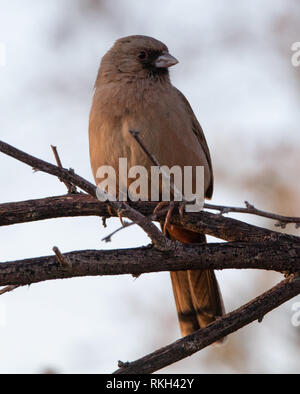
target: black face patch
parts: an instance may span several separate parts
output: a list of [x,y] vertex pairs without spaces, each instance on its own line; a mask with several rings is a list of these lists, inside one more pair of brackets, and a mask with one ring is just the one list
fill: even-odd
[[142,65],[144,69],[146,69],[153,75],[163,75],[168,73],[168,70],[165,68],[158,68],[155,66],[155,62],[159,56],[163,55],[163,51],[149,50],[143,50],[139,52],[138,57],[138,58]]

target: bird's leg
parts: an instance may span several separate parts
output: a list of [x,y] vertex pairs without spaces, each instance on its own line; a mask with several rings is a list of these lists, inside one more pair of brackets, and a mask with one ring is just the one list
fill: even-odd
[[117,213],[121,223],[122,227],[126,227],[125,223],[123,221],[123,216],[121,212],[119,210]]
[[174,208],[174,201],[170,201],[169,206],[169,207],[164,224],[163,231],[165,235],[167,231],[167,227],[170,223],[170,221]]
[[186,201],[182,201],[179,204],[178,210],[179,212],[181,222],[183,220],[184,210],[187,202]]
[[[118,214],[117,215],[119,218],[123,228],[125,225],[123,221],[123,216],[121,211],[114,211]],[[114,216],[113,208],[109,205],[111,204],[107,204],[107,210],[110,216],[110,217]]]
[[110,216],[114,216],[114,214],[112,208],[108,203],[107,206],[107,210]]
[[158,203],[153,212],[154,216],[155,215],[160,211],[161,211],[163,207],[169,204],[169,202],[167,201],[162,201]]
[[163,233],[166,234],[167,228],[167,227],[170,223],[170,221],[174,208],[174,201],[169,201],[171,202],[165,201],[161,201],[163,202],[159,202],[157,206],[155,208],[153,212],[155,214],[156,214],[160,211],[161,211],[164,206],[168,206],[168,210],[166,216],[163,229]]

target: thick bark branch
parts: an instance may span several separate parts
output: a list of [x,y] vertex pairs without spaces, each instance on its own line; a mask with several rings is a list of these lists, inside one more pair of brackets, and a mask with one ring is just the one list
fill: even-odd
[[[155,203],[140,202],[128,204],[124,202],[114,201],[107,203],[100,203],[96,198],[96,186],[71,171],[45,162],[0,141],[0,151],[37,169],[57,177],[68,185],[77,186],[89,194],[69,195],[0,205],[0,226],[60,217],[83,216],[93,215],[107,217],[112,213],[107,206],[112,207],[116,216],[123,215],[142,227],[150,237],[156,247],[102,251],[79,251],[62,254],[57,247],[53,248],[55,255],[0,264],[0,286],[7,286],[2,292],[7,292],[19,286],[47,280],[83,276],[132,274],[136,276],[148,272],[169,271],[193,269],[256,268],[296,274],[237,310],[217,320],[205,328],[195,333],[132,363],[125,364],[115,373],[151,373],[198,351],[255,320],[259,320],[268,312],[300,293],[300,282],[298,273],[300,269],[300,238],[272,231],[219,215],[204,212],[180,215],[176,214],[171,217],[171,223],[181,225],[187,229],[221,238],[230,242],[219,244],[182,244],[170,241],[161,233],[150,220],[156,219],[152,215]],[[248,204],[247,208],[222,207],[205,204],[206,208],[218,210],[222,213],[233,211],[256,214],[278,220],[282,225],[289,222],[299,224],[300,218],[289,218],[261,211]],[[160,216],[158,220],[163,221],[166,216]]]
[[[96,186],[78,175],[72,170],[68,170],[39,159],[24,152],[0,140],[0,151],[11,157],[12,157],[32,167],[37,170],[56,176],[60,181],[64,181],[80,188],[93,197],[97,198],[96,191]],[[150,238],[156,247],[161,250],[168,250],[175,247],[175,243],[163,235],[152,222],[151,220],[145,217],[139,212],[130,207],[126,202],[116,201],[109,201],[109,205],[115,210],[117,215],[123,215],[132,220],[142,228]]]
[[[107,204],[99,201],[85,194],[75,194],[11,203],[0,204],[0,226],[8,225],[62,217],[91,216],[108,217],[110,214],[107,208]],[[174,214],[171,218],[170,222],[174,224],[180,224],[186,228],[198,232],[202,232],[229,241],[248,241],[252,242],[266,240],[264,241],[274,240],[290,242],[300,242],[300,237],[280,233],[256,226],[234,219],[203,211],[199,213],[193,213],[185,214],[181,220],[178,214]],[[132,202],[131,206],[145,216],[151,215],[156,204],[152,202]],[[160,220],[164,219],[163,215]]]
[[199,351],[220,339],[256,320],[261,321],[264,315],[271,311],[290,299],[296,296],[300,293],[300,277],[284,280],[276,286],[271,289],[240,308],[218,319],[206,327],[197,331],[192,334],[154,352],[140,359],[130,363],[124,363],[122,367],[115,372],[117,374],[143,374],[152,373],[187,357]]
[[[96,188],[93,184],[76,174],[71,170],[64,169],[34,157],[0,140],[0,151],[39,170],[55,176],[62,180],[79,187],[95,198],[96,196]],[[204,212],[200,215],[184,215],[182,221],[178,215],[177,220],[173,218],[173,224],[182,224],[187,228],[193,229],[231,241],[237,240],[242,241],[253,241],[253,232],[247,235],[250,225],[246,225],[245,223],[236,221],[234,230],[226,225],[228,222],[228,218],[221,217],[220,223],[215,223],[214,229],[209,228],[205,229],[206,225],[202,221],[203,215],[210,215]],[[172,249],[175,245],[161,234],[148,218],[143,218],[141,210],[137,211],[124,202],[112,201],[109,204],[114,208],[117,214],[122,213],[142,227],[152,240],[157,247],[163,250]],[[282,241],[286,236],[289,241],[291,236],[283,235],[256,227],[259,234],[267,239],[279,239]],[[227,234],[224,238],[224,226],[226,227]],[[229,219],[232,225],[234,219]]]
[[127,249],[98,251],[94,250],[79,251],[62,254],[68,264],[60,264],[55,255],[8,262],[0,264],[0,286],[11,285],[24,285],[54,279],[68,278],[82,276],[115,275],[129,274],[138,275],[143,273],[190,269],[229,269],[238,268],[261,269],[292,272],[300,271],[300,246],[296,245],[276,242],[260,243],[243,243],[235,242],[231,243],[180,245],[173,251],[164,252],[152,247],[146,247]]

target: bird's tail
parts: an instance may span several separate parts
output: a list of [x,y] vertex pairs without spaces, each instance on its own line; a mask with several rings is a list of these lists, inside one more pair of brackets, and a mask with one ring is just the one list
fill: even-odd
[[[210,270],[189,270],[185,271],[174,271],[170,273],[171,277],[173,290],[182,337],[188,335],[197,330],[206,326],[215,320],[216,318],[225,314],[222,297],[214,271]],[[206,239],[205,235],[186,230],[178,226],[168,225],[167,231],[170,238],[185,243],[206,243]]]

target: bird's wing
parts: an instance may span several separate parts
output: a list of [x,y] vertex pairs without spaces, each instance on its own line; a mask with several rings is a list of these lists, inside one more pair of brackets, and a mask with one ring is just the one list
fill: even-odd
[[182,101],[183,102],[186,109],[192,119],[192,129],[198,140],[204,152],[210,169],[211,175],[211,179],[210,184],[206,192],[206,196],[207,198],[211,198],[213,193],[213,180],[214,180],[213,176],[213,172],[211,158],[208,146],[205,137],[204,133],[188,101],[184,95],[177,89],[175,88],[177,92],[179,97]]

